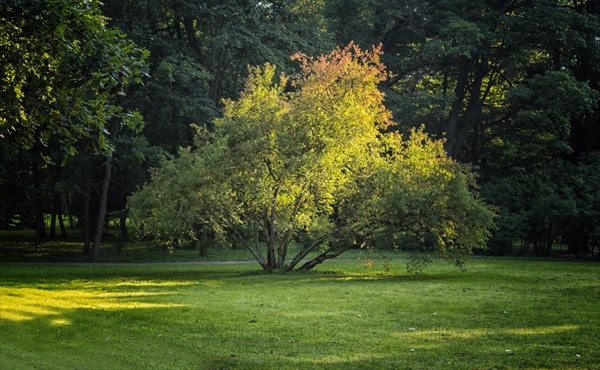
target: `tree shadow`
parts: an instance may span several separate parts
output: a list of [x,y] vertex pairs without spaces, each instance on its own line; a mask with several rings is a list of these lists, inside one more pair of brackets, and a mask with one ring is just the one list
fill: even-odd
[[[600,363],[595,346],[600,331],[593,321],[559,313],[554,301],[530,294],[516,302],[503,302],[503,295],[485,291],[499,279],[510,278],[510,274],[495,273],[488,276],[481,272],[438,272],[421,275],[390,275],[367,272],[316,271],[308,273],[277,274],[267,275],[249,267],[242,269],[191,265],[165,268],[144,266],[88,268],[84,266],[67,268],[31,266],[22,271],[12,270],[4,272],[0,293],[0,368],[56,367],[85,368],[161,367],[172,368],[490,368],[515,367],[552,368],[594,367]],[[464,289],[475,289],[483,293],[473,300]],[[572,305],[590,317],[589,306]],[[432,308],[443,310],[433,317]],[[440,289],[440,296],[427,296]],[[519,285],[524,276],[516,276]]]

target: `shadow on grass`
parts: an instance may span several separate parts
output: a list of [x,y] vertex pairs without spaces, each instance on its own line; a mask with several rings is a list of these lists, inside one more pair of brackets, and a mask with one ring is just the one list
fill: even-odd
[[[587,299],[578,291],[551,291],[537,284],[522,285],[526,277],[553,284],[552,289],[568,288],[564,280],[576,269],[561,265],[562,273],[553,266],[522,271],[522,265],[506,265],[491,271],[476,270],[465,274],[444,268],[420,276],[390,275],[361,271],[315,271],[308,273],[264,274],[254,265],[198,266],[63,266],[3,265],[0,274],[2,278],[0,309],[0,368],[140,368],[144,367],[183,368],[491,368],[517,367],[550,368],[598,368],[597,340],[599,335],[596,303],[593,295],[598,287],[593,270],[578,271],[587,283],[596,281]],[[513,293],[529,288],[529,294]]]
[[[268,321],[263,316],[256,320],[234,313],[211,316],[197,307],[155,305],[150,307],[100,309],[78,308],[25,320],[0,320],[0,340],[2,345],[0,365],[6,368],[26,367],[79,368],[140,368],[149,367],[172,368],[332,368],[362,369],[385,368],[484,368],[529,367],[541,368],[594,367],[593,338],[588,331],[575,325],[499,328],[493,326],[472,328],[452,327],[424,327],[413,330],[395,325],[365,324],[349,318],[343,327],[324,320],[309,319],[304,322],[277,319]],[[138,297],[128,297],[136,302]]]

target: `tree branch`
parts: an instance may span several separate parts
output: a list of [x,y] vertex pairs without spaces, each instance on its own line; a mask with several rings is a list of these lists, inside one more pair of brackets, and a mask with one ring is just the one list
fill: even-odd
[[306,271],[310,270],[319,264],[325,261],[325,260],[335,258],[351,247],[347,246],[333,251],[327,251],[323,253],[314,259],[307,262],[298,269],[302,271]]
[[321,237],[316,239],[309,245],[304,248],[301,252],[297,254],[291,262],[287,269],[287,271],[291,271],[297,264],[318,246],[320,245],[327,240],[327,236],[323,236]]

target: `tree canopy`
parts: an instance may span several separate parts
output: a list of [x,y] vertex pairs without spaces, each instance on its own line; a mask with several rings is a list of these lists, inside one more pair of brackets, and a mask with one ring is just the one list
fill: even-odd
[[[478,184],[483,199],[497,210],[496,225],[486,253],[555,253],[557,244],[568,246],[568,253],[579,257],[594,256],[600,251],[599,213],[595,213],[599,189],[594,170],[598,167],[600,143],[600,7],[597,1],[553,0],[513,1],[417,0],[284,0],[262,1],[131,0],[81,1],[8,0],[0,4],[0,194],[0,218],[0,228],[36,228],[36,244],[55,237],[58,222],[62,237],[67,235],[63,215],[86,236],[99,224],[101,204],[106,204],[106,217],[120,220],[122,239],[127,235],[127,198],[147,180],[159,157],[196,159],[207,141],[225,147],[223,136],[250,135],[259,147],[259,134],[250,121],[273,115],[271,125],[291,130],[289,139],[272,127],[260,129],[275,138],[262,138],[262,145],[277,138],[271,166],[286,165],[298,152],[285,152],[284,147],[302,139],[299,147],[332,148],[327,140],[354,142],[355,136],[329,129],[342,121],[386,119],[386,123],[376,123],[377,143],[397,131],[407,145],[412,135],[428,134],[425,147],[441,145],[452,161],[462,163],[463,183]],[[312,78],[330,78],[304,69],[318,66],[316,57],[351,41],[365,50],[379,44],[386,70],[370,76],[386,98],[377,104],[378,95],[336,95],[357,81],[340,78],[330,87],[339,104],[329,108]],[[368,237],[386,244],[411,244],[435,245],[433,234],[417,238],[376,232]],[[344,180],[350,173],[341,173],[332,184],[344,189],[357,179]],[[342,205],[334,195],[330,204],[336,219],[341,220]],[[375,110],[353,111],[362,99],[378,106]],[[249,87],[251,79],[271,94],[268,99]],[[242,108],[254,100],[265,101],[266,107]],[[356,147],[339,144],[340,156]],[[256,82],[273,69],[270,82]],[[305,120],[317,127],[309,134]],[[177,159],[171,166],[182,166],[186,159]],[[305,242],[316,236],[302,231]],[[275,161],[275,157],[290,155],[290,160]],[[210,236],[218,231],[203,227]],[[267,149],[253,148],[262,156]],[[321,243],[330,249],[331,239]],[[427,217],[423,212],[409,217]],[[46,234],[46,216],[51,220]],[[213,167],[212,160],[202,166]]]
[[[384,233],[396,240],[414,240],[413,247],[422,247],[430,241],[459,264],[473,248],[484,246],[491,226],[492,213],[475,195],[468,170],[446,156],[440,142],[431,141],[422,131],[414,131],[405,143],[399,134],[385,132],[392,123],[390,113],[383,104],[383,95],[376,86],[388,76],[380,60],[380,48],[364,52],[353,43],[314,60],[300,53],[292,57],[300,63],[301,73],[296,76],[276,75],[276,68],[269,64],[252,69],[240,98],[226,102],[223,118],[216,120],[214,133],[200,133],[194,148],[183,151],[178,159],[166,162],[153,174],[153,181],[131,197],[131,214],[145,235],[161,238],[196,238],[206,227],[229,242],[245,246],[264,269],[292,270],[312,251],[320,248],[322,254],[299,267],[307,269],[350,248],[374,243],[378,233]],[[304,245],[296,255],[288,257],[289,245],[302,239]]]
[[[50,165],[56,167],[55,174],[60,173],[68,158],[74,156],[82,146],[92,147],[91,152],[109,154],[114,150],[111,135],[122,126],[138,127],[144,122],[137,112],[127,110],[122,103],[130,84],[141,81],[147,55],[117,29],[108,27],[97,2],[24,0],[3,2],[0,6],[0,123],[0,151],[5,155],[1,161],[8,168],[14,165],[15,156],[23,156],[30,167],[33,186],[34,213],[37,245],[44,231],[43,222],[43,170]],[[4,181],[10,184],[15,180],[8,178]],[[60,202],[56,196],[53,203]]]

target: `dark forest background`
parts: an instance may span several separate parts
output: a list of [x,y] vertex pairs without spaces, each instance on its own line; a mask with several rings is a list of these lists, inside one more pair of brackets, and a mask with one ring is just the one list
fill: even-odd
[[459,161],[471,164],[478,174],[479,192],[498,214],[488,253],[498,254],[526,252],[542,256],[550,255],[558,243],[576,257],[594,257],[600,246],[600,2],[588,1],[353,0],[209,1],[173,0],[65,1],[3,0],[0,6],[0,229],[36,229],[36,244],[78,233],[88,253],[110,219],[120,224],[120,237],[127,239],[127,198],[149,178],[149,170],[164,157],[177,157],[179,148],[193,145],[195,126],[210,128],[214,119],[220,116],[223,99],[238,97],[250,66],[270,62],[291,75],[299,66],[288,57],[297,51],[316,56],[353,41],[365,48],[382,43],[384,64],[393,75],[381,86],[397,126],[391,128],[404,133],[421,126],[433,137],[446,139],[446,151]]

